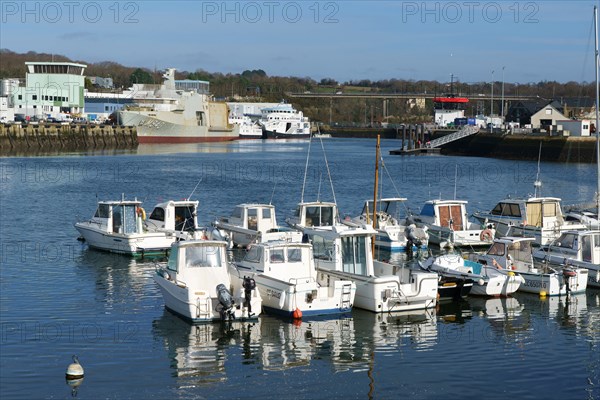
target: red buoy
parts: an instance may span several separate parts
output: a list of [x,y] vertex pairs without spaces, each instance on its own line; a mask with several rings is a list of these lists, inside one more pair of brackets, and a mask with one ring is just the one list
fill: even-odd
[[296,308],[293,313],[292,315],[293,319],[301,319],[302,317],[302,311],[298,308]]

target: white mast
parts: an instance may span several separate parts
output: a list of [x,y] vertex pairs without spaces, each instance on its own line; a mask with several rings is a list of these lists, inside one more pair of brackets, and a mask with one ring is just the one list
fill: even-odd
[[596,94],[595,108],[596,114],[595,128],[596,132],[596,147],[597,169],[597,178],[598,180],[597,185],[596,202],[598,217],[600,220],[600,122],[600,97],[599,90],[600,92],[599,74],[600,64],[598,38],[598,11],[597,6],[594,6],[594,16],[595,38],[595,53],[594,62],[595,66]]

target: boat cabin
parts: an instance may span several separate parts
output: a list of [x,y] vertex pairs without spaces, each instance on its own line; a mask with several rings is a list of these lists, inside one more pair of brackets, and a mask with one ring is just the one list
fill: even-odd
[[459,200],[430,200],[425,202],[419,216],[419,221],[425,223],[442,227],[448,228],[455,231],[461,231],[469,229],[468,216],[466,209],[467,201]]
[[587,263],[600,264],[600,230],[592,230],[590,231],[568,231],[564,232],[554,241],[548,247],[548,252],[553,256],[558,256],[573,260],[580,261]]
[[162,229],[166,230],[192,232],[198,229],[197,215],[198,201],[192,201],[185,200],[181,201],[170,201],[158,204],[153,209],[146,222],[148,228],[158,230]]
[[[378,220],[378,226],[381,226],[391,218],[397,223],[406,213],[402,203],[403,203],[408,199],[404,198],[385,198],[377,200],[376,209]],[[371,220],[374,208],[374,200],[366,200],[361,213],[361,217]]]
[[91,221],[99,225],[100,229],[107,233],[130,234],[143,233],[141,210],[141,201],[133,200],[131,201],[123,200],[121,201],[99,201],[97,209]]
[[262,273],[266,275],[286,282],[294,279],[315,277],[315,270],[311,244],[305,243],[295,243],[284,241],[273,241],[269,242],[251,245],[239,267],[251,269],[253,272]]
[[510,220],[525,225],[534,226],[540,228],[553,228],[563,222],[563,216],[560,203],[561,199],[557,198],[546,197],[542,198],[530,198],[526,200],[509,199],[499,202],[489,213],[492,219],[496,218]]
[[233,209],[231,216],[221,218],[220,222],[231,225],[258,232],[266,232],[278,229],[276,218],[275,209],[274,205],[260,204],[239,204]]
[[336,203],[330,202],[309,202],[305,203],[300,203],[296,209],[293,217],[288,219],[289,224],[296,227],[330,227],[339,224],[339,217]]
[[371,226],[367,226],[360,228],[355,228],[343,225],[337,225],[330,230],[306,229],[305,234],[309,242],[312,243],[315,262],[317,267],[337,271],[363,276],[374,276],[373,257],[371,253],[371,239],[377,233]]
[[478,262],[485,260],[488,265],[493,265],[505,269],[521,271],[528,271],[533,264],[532,249],[532,244],[535,243],[535,238],[525,237],[506,237],[499,239],[494,239],[493,244],[484,255],[480,256]]
[[180,286],[207,291],[210,297],[217,297],[217,285],[224,284],[229,290],[230,284],[230,278],[228,270],[226,253],[227,243],[222,241],[203,240],[195,241],[183,241],[175,242],[172,246],[166,270],[168,274],[168,280],[174,281]]

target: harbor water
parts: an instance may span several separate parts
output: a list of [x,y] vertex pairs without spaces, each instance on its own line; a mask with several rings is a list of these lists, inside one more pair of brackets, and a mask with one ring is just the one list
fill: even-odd
[[[155,269],[154,260],[138,259],[91,250],[78,240],[74,222],[92,217],[98,201],[125,198],[142,200],[147,211],[162,200],[189,198],[200,201],[198,221],[205,226],[219,216],[228,215],[236,204],[254,202],[275,204],[280,225],[300,200],[337,200],[342,217],[358,215],[365,200],[373,197],[375,141],[367,139],[313,139],[307,164],[308,141],[245,141],[191,145],[141,145],[133,151],[61,154],[26,158],[0,158],[0,399],[49,399],[77,397],[83,399],[169,399],[290,398],[323,399],[338,398],[485,399],[600,398],[600,291],[591,289],[579,296],[544,298],[518,293],[512,298],[471,298],[427,311],[398,314],[376,314],[356,309],[341,317],[293,322],[263,315],[254,323],[192,325],[165,310],[163,299],[152,277]],[[382,140],[383,163],[380,192],[381,197],[406,197],[409,210],[418,212],[423,201],[439,197],[469,199],[469,211],[488,210],[502,198],[532,195],[539,168],[537,162],[443,156],[403,157],[387,155],[389,150],[400,148],[397,140]],[[561,197],[564,205],[592,200],[596,189],[596,166],[590,163],[540,163],[541,195]],[[66,382],[65,371],[75,353],[86,372],[82,381]]]

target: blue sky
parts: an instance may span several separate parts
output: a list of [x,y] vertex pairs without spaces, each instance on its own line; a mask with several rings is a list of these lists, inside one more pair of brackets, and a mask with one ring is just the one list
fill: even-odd
[[419,79],[449,81],[452,73],[462,82],[490,81],[502,79],[502,66],[506,82],[524,83],[544,80],[571,81],[593,81],[593,4],[600,5],[600,0],[522,1],[314,1],[115,1],[14,1],[0,0],[0,47],[19,52],[32,51],[53,53],[91,62],[114,61],[127,65],[162,69],[169,67],[190,71],[202,69],[212,72],[237,73],[247,69],[263,69],[270,75],[310,77],[317,80],[328,77],[341,81],[367,79]]

